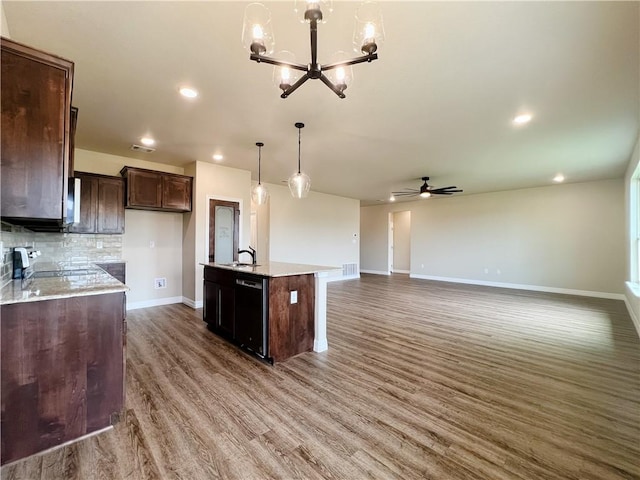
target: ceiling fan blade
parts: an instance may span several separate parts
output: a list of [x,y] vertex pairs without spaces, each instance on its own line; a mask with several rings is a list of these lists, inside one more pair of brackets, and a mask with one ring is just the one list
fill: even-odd
[[443,191],[433,191],[429,192],[432,194],[439,195],[449,195],[455,193],[461,193],[464,191],[462,190],[447,190]]
[[418,192],[392,192],[392,195],[397,196],[414,196],[418,195]]

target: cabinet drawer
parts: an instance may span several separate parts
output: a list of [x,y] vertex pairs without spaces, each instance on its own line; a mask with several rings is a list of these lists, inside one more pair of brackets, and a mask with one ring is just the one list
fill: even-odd
[[219,284],[224,285],[234,286],[236,276],[236,272],[229,270],[220,269],[216,268],[206,267],[204,269],[204,280],[209,281],[215,282]]

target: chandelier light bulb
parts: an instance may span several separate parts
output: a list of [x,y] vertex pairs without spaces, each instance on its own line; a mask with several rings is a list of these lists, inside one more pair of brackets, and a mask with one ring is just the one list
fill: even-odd
[[343,83],[344,83],[344,81],[346,76],[345,69],[342,67],[340,67],[336,69],[336,78],[338,82]]
[[373,41],[373,40],[375,36],[375,25],[371,23],[367,23],[365,27],[364,38],[365,36],[365,41]]
[[252,29],[254,41],[258,41],[263,40],[263,30],[260,24],[255,24]]
[[289,82],[291,76],[291,72],[289,68],[283,67],[281,70],[281,77],[282,83],[289,83],[288,80]]

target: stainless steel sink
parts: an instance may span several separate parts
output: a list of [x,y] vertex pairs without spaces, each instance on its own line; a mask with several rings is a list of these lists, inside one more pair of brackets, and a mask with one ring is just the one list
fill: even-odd
[[254,267],[261,266],[257,264],[238,262],[235,262],[231,263],[223,264],[224,266],[239,267]]

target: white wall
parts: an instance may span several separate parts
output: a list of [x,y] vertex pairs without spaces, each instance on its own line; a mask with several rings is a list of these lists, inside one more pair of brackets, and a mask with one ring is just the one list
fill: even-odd
[[341,267],[346,263],[359,263],[359,234],[360,208],[358,200],[313,192],[309,192],[308,198],[294,200],[287,187],[271,184],[267,184],[270,193],[269,206],[269,261],[321,265]]
[[251,202],[250,194],[251,184],[251,172],[203,162],[196,162],[185,167],[186,174],[195,176],[193,203],[193,211],[189,214],[185,214],[185,224],[183,228],[183,242],[185,246],[183,250],[183,295],[187,304],[197,307],[201,306],[203,295],[203,267],[201,263],[208,263],[208,208],[209,198],[238,201],[240,205],[240,232],[239,245],[242,250],[248,246],[250,235],[250,224]]
[[0,13],[1,19],[0,34],[6,38],[11,38],[9,29],[5,14],[3,2],[0,2]]
[[618,295],[624,291],[624,189],[622,179],[562,185],[428,200],[400,204],[362,207],[363,247],[362,269],[384,271],[387,257],[386,226],[386,212],[411,209],[411,274],[415,275],[483,283],[510,284],[560,290],[570,290]]
[[[123,236],[122,258],[126,263],[127,284],[131,290],[127,293],[128,309],[160,303],[173,302],[182,297],[182,214],[126,209],[125,214],[125,232]],[[184,174],[182,168],[151,162],[79,149],[75,149],[74,170],[117,176],[124,165],[173,173]],[[154,278],[167,278],[167,287],[163,289],[154,289]],[[154,247],[150,247],[150,241],[154,241]]]
[[636,243],[637,230],[640,226],[636,225],[632,219],[638,219],[638,205],[635,199],[638,194],[637,189],[638,187],[633,178],[634,173],[640,162],[640,135],[639,135],[625,175],[625,263],[626,269],[625,300],[637,330],[640,336],[640,272],[637,272],[638,266],[637,252],[634,251]]
[[393,213],[393,272],[407,273],[410,271],[411,245],[411,211],[402,211]]

